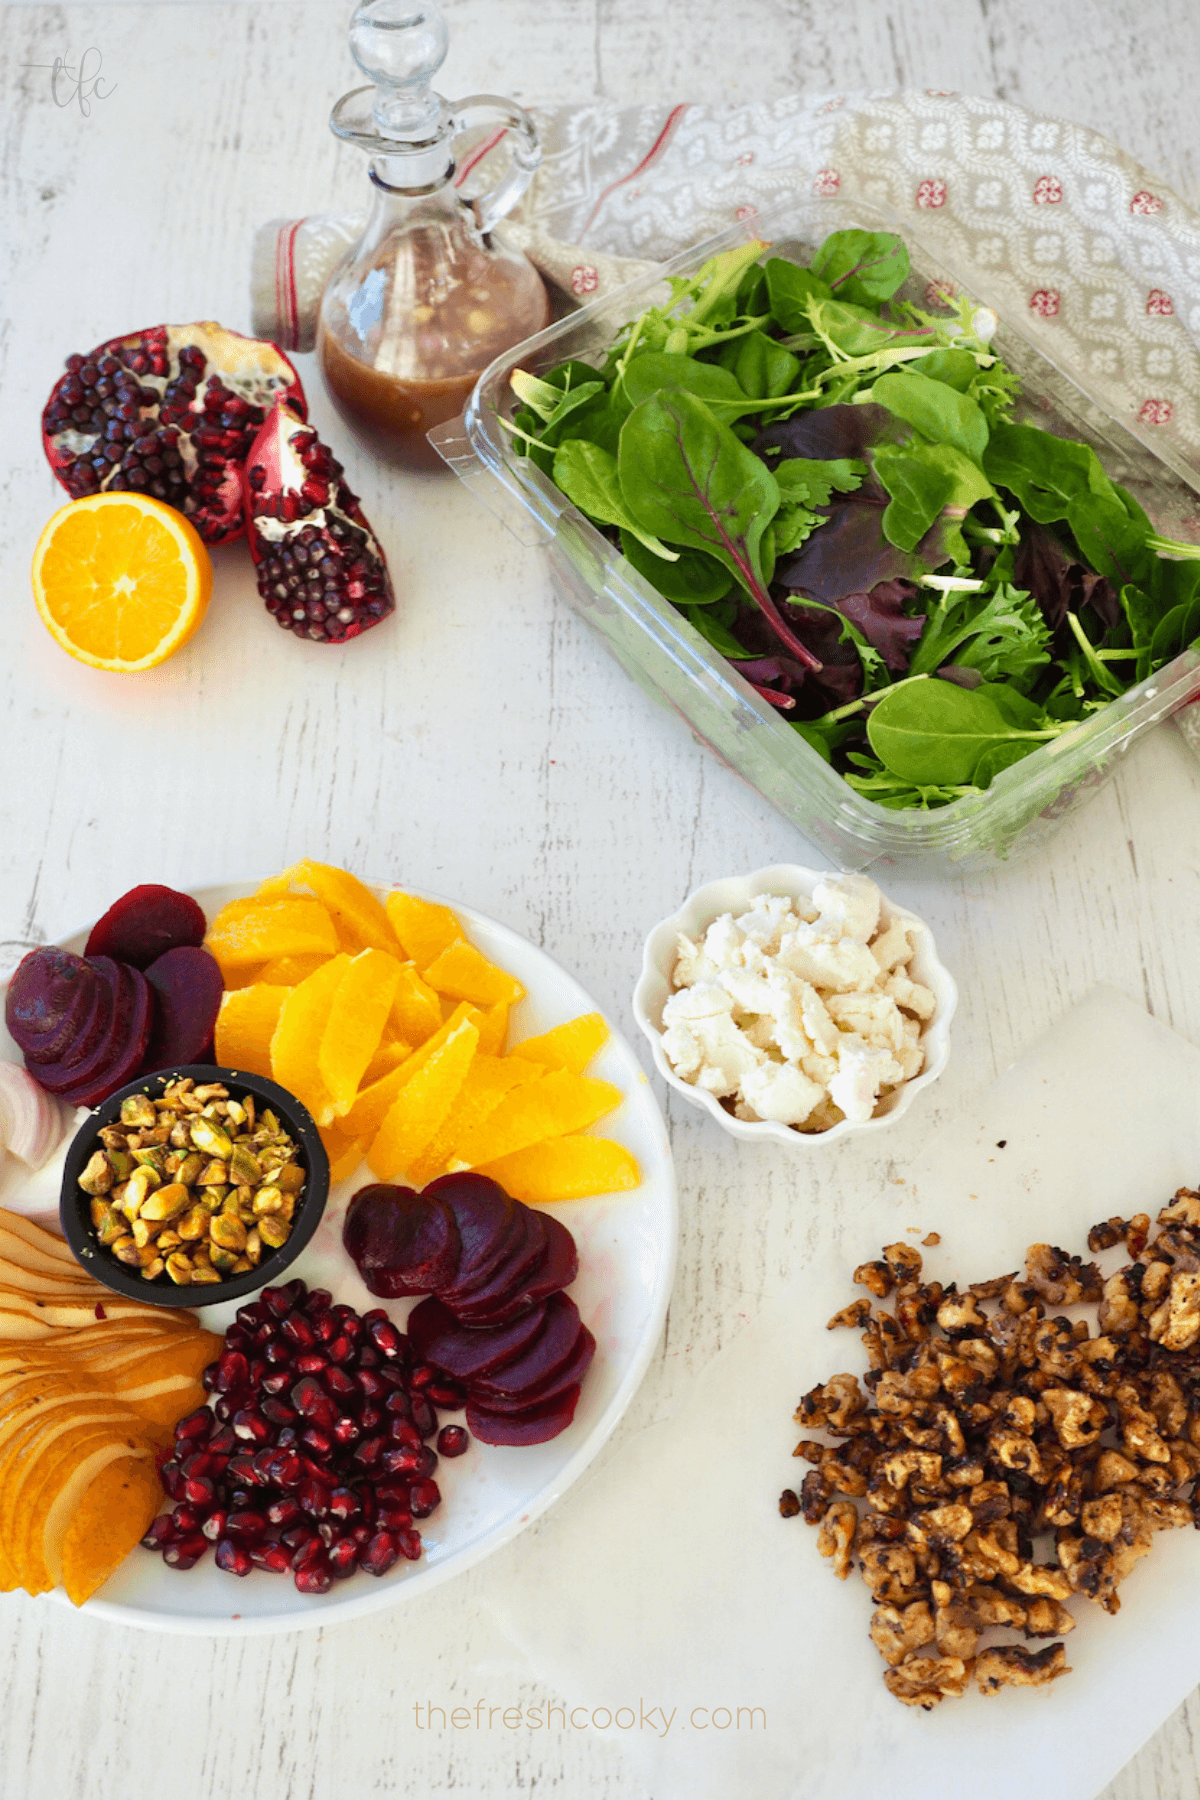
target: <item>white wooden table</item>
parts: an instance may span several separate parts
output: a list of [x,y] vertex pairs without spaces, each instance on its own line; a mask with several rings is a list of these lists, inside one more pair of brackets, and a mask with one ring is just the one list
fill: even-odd
[[[352,83],[340,6],[279,3],[8,7],[2,83],[5,325],[0,337],[0,593],[0,954],[72,931],[137,880],[192,884],[265,872],[308,852],[372,875],[456,894],[544,945],[625,1023],[643,931],[702,879],[781,860],[817,860],[794,831],[649,705],[551,595],[539,554],[519,547],[448,477],[391,478],[348,453],[350,471],[387,548],[400,595],[400,618],[341,652],[294,642],[266,617],[239,549],[217,554],[217,594],[201,635],[149,677],[104,677],[68,662],[40,627],[27,592],[28,557],[44,519],[60,499],[38,447],[37,414],[65,354],[142,323],[210,315],[246,327],[248,240],[257,221],[356,197],[362,171],[324,129],[330,101]],[[126,1632],[16,1594],[0,1601],[1,1800],[134,1800],[169,1789],[178,1800],[291,1800],[453,1792],[470,1800],[536,1790],[648,1800],[602,1732],[417,1729],[413,1704],[526,1706],[546,1700],[491,1622],[488,1563],[448,1587],[355,1626],[270,1639],[210,1642]],[[986,878],[891,881],[892,892],[929,918],[963,991],[951,1072],[879,1152],[852,1145],[820,1162],[748,1155],[690,1107],[669,1107],[684,1218],[678,1277],[664,1344],[607,1456],[676,1403],[692,1377],[801,1263],[813,1224],[904,1167],[925,1138],[1095,981],[1111,982],[1200,1044],[1200,767],[1171,727],[1155,733],[1039,860]],[[526,102],[743,98],[925,84],[1000,96],[1096,126],[1200,205],[1195,116],[1200,44],[1191,0],[843,0],[837,8],[780,0],[446,0],[454,34],[443,90],[507,92]],[[1200,1797],[1197,1693],[1106,1790],[1106,1800]],[[56,108],[45,63],[98,49],[108,98]],[[313,417],[340,441],[314,371]]]

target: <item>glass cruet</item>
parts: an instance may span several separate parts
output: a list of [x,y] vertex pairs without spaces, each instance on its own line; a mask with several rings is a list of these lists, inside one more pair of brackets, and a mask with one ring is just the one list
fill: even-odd
[[[540,145],[532,122],[521,106],[490,94],[448,103],[429,86],[447,53],[448,33],[444,16],[433,0],[360,0],[349,25],[350,53],[374,85],[348,92],[332,109],[332,132],[369,153],[373,205],[362,238],[336,268],[324,291],[319,317],[317,350],[330,392],[341,413],[377,454],[391,461],[426,467],[443,466],[425,438],[430,428],[458,415],[479,375],[496,356],[547,324],[550,304],[540,276],[524,256],[497,243],[489,233],[521,196],[540,162]],[[512,161],[496,187],[469,202],[455,188],[454,139],[468,129],[487,127],[508,134]]]

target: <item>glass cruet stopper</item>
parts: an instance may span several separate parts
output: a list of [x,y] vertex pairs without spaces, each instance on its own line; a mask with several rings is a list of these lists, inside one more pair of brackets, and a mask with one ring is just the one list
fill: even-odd
[[[475,381],[495,356],[543,328],[549,318],[549,302],[540,278],[528,260],[489,236],[494,226],[518,202],[542,159],[537,133],[526,111],[512,102],[489,94],[448,102],[431,85],[447,54],[449,33],[435,0],[359,0],[348,28],[351,54],[372,85],[349,92],[334,106],[329,123],[335,134],[368,153],[375,200],[362,238],[333,273],[322,298],[317,348],[335,404],[382,455],[431,466],[437,459],[424,442],[427,430],[460,412]],[[491,190],[466,202],[453,186],[456,137],[478,127],[498,128],[511,152],[507,169]]]

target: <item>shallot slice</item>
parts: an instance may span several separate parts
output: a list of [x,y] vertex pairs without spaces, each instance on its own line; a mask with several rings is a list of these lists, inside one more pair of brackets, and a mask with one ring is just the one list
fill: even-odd
[[64,1130],[64,1116],[61,1107],[33,1078],[23,1066],[0,1060],[0,1150],[6,1149],[34,1171],[40,1169],[61,1140]]

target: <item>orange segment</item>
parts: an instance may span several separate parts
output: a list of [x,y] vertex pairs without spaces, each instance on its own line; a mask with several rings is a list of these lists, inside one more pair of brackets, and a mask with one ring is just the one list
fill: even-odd
[[116,672],[135,672],[155,667],[188,641],[204,616],[211,592],[212,568],[208,553],[195,529],[181,514],[157,500],[133,492],[107,493],[76,500],[56,512],[44,528],[35,551],[32,570],[33,591],[40,615],[57,643],[73,657],[90,666]]
[[500,1002],[484,1011],[479,1025],[480,1035],[480,1052],[490,1055],[499,1056],[503,1054],[505,1042],[507,1036],[509,1007],[507,1003]]
[[511,1059],[502,1059],[478,1049],[451,1110],[440,1128],[408,1169],[413,1186],[422,1187],[444,1169],[459,1139],[481,1125],[512,1088],[537,1077],[540,1071],[531,1063],[523,1065]]
[[642,1179],[636,1158],[621,1144],[602,1137],[567,1135],[541,1141],[481,1167],[479,1171],[497,1181],[512,1197],[532,1206],[580,1198],[592,1195],[634,1189]]
[[348,1135],[336,1125],[318,1128],[320,1137],[329,1158],[331,1183],[342,1180],[353,1174],[361,1162],[366,1146],[365,1141]]
[[402,1089],[424,1064],[444,1043],[451,1032],[465,1019],[477,1024],[478,1015],[475,1010],[464,1004],[458,1007],[448,1020],[401,1064],[363,1091],[340,1123],[345,1131],[359,1137],[373,1137]]
[[338,1116],[344,1115],[352,1106],[365,1071],[379,1046],[402,970],[394,957],[378,949],[368,947],[350,961],[333,997],[318,1054],[318,1070]]
[[352,959],[344,953],[334,956],[305,981],[289,991],[271,1041],[272,1078],[301,1099],[319,1125],[330,1125],[334,1116],[334,1103],[321,1077],[318,1061],[319,1049],[335,993]]
[[286,987],[296,986],[317,970],[327,958],[323,952],[305,955],[289,955],[279,956],[264,964],[257,978],[265,983]]
[[465,1000],[486,1007],[501,1003],[512,1005],[524,995],[524,989],[516,979],[492,963],[464,939],[459,936],[424,971],[427,983],[437,991],[454,999]]
[[395,941],[383,906],[357,877],[344,870],[305,858],[284,873],[292,881],[310,887],[332,916],[344,948],[356,951],[365,947],[375,948],[394,955]]
[[394,890],[386,897],[385,906],[387,919],[406,956],[422,971],[462,934],[460,923],[452,909]]
[[99,1589],[137,1544],[158,1511],[164,1495],[152,1464],[141,1458],[126,1456],[111,1461],[91,1480],[67,1527],[61,1545],[62,1582],[71,1601],[78,1607]]
[[476,1051],[479,1031],[467,1018],[462,1020],[399,1093],[368,1150],[368,1164],[379,1180],[390,1181],[409,1166],[438,1130],[454,1103]]
[[609,1032],[599,1012],[580,1016],[538,1037],[528,1039],[514,1046],[511,1054],[553,1068],[565,1068],[580,1075],[607,1040]]
[[226,993],[223,997],[215,1028],[215,1052],[218,1065],[270,1078],[272,1072],[270,1048],[281,1010],[290,990],[287,986],[257,983],[250,986]]
[[401,973],[393,1001],[389,1025],[396,1035],[415,1045],[421,1044],[440,1028],[442,1021],[442,1011],[438,995],[422,978],[413,962],[400,964]]
[[286,896],[277,900],[230,903],[218,913],[204,942],[222,966],[268,961],[281,956],[317,954],[332,956],[339,950],[337,935],[327,909],[318,901],[301,896]]
[[377,1050],[364,1074],[360,1085],[362,1089],[372,1085],[401,1064],[412,1054],[413,1046],[404,1039],[392,1036],[389,1031],[385,1031]]
[[560,1070],[546,1074],[513,1090],[478,1128],[464,1134],[456,1146],[453,1161],[454,1167],[477,1167],[547,1138],[579,1131],[621,1103],[621,1090],[609,1083]]

